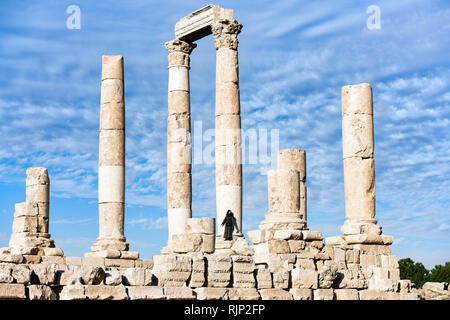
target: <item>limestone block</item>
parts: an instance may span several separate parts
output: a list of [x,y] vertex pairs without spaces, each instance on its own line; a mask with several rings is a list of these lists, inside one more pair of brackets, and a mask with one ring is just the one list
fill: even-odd
[[22,284],[2,283],[0,283],[0,300],[22,300],[26,299],[25,288],[26,287]]
[[177,39],[187,40],[185,41],[193,42],[206,36],[211,34],[211,26],[213,23],[223,19],[232,20],[233,18],[233,9],[228,9],[222,8],[216,5],[211,5],[211,4],[196,10],[196,11],[181,19],[175,24],[175,35]]
[[300,196],[299,183],[299,171],[279,169],[274,170],[269,170],[267,174],[268,176],[268,187],[269,209],[270,212],[298,212],[300,209],[300,201],[299,194]]
[[300,230],[275,230],[273,237],[273,239],[278,240],[301,240],[302,238],[302,231]]
[[123,79],[123,56],[119,55],[114,55],[116,56],[102,56],[102,80],[107,79]]
[[313,300],[334,300],[334,290],[332,289],[318,289],[313,291]]
[[233,272],[248,273],[253,273],[255,266],[253,257],[249,256],[241,255],[242,256],[233,255],[231,257],[233,265]]
[[228,289],[226,288],[210,288],[204,287],[202,288],[198,288],[194,290],[196,294],[197,300],[228,300]]
[[384,245],[391,245],[394,241],[393,237],[391,236],[385,235],[381,235],[382,239]]
[[388,294],[389,293],[376,290],[360,290],[359,292],[359,296],[360,300],[387,300],[388,296]]
[[135,263],[135,267],[139,267],[148,269],[152,269],[154,265],[154,264],[153,260],[145,259],[143,260],[136,260]]
[[333,253],[334,260],[339,261],[346,261],[346,251],[343,249],[341,248],[335,247],[333,248],[334,254]]
[[288,240],[288,242],[289,248],[291,253],[297,253],[302,252],[305,248],[305,241],[301,240]]
[[446,290],[446,283],[444,282],[426,282],[422,287],[423,290],[440,291]]
[[131,287],[127,287],[128,297],[129,295],[130,300],[165,300],[166,298],[164,295],[163,288],[161,287],[149,286],[133,286]]
[[275,288],[288,289],[289,287],[289,278],[290,280],[289,272],[287,271],[277,271],[279,272],[274,272],[272,273],[272,277],[273,287]]
[[281,169],[295,170],[300,172],[300,181],[306,181],[306,154],[305,150],[297,149],[282,149],[278,151],[278,168]]
[[375,167],[373,159],[366,159],[348,158],[344,160],[344,181],[345,195],[346,217],[347,219],[368,220],[373,219],[375,215]]
[[368,266],[381,267],[381,261],[380,256],[372,254],[361,254],[360,257],[360,262],[362,267],[365,268],[370,267]]
[[77,284],[73,285],[68,285],[64,286],[59,294],[59,299],[62,300],[87,300],[87,298],[85,294],[85,288],[86,286],[80,284]]
[[359,300],[359,297],[358,290],[354,289],[335,289],[334,292],[336,300]]
[[395,280],[377,278],[373,277],[368,280],[368,289],[370,290],[374,290],[386,292],[397,292],[399,289],[399,282]]
[[336,279],[334,280],[333,287],[341,289],[360,289],[367,288],[367,282],[365,276],[361,270],[339,270],[336,275]]
[[199,252],[202,247],[202,234],[174,234],[171,238],[170,244],[172,251],[176,253]]
[[64,253],[62,249],[58,248],[50,248],[46,247],[48,248],[42,248],[43,252],[45,256],[58,256],[60,257],[64,256]]
[[419,295],[416,293],[404,293],[400,292],[399,295],[399,300],[420,300]]
[[316,241],[306,241],[305,244],[306,249],[310,250],[308,251],[316,252],[318,253],[322,249],[324,245],[322,240],[318,240]]
[[215,218],[191,218],[187,220],[186,225],[186,231],[187,233],[198,234],[215,234]]
[[200,251],[204,253],[214,253],[215,249],[215,234],[203,234],[201,235],[202,239],[202,243],[201,246]]
[[112,267],[127,268],[131,268],[135,267],[135,260],[119,259],[110,259],[106,258],[105,261],[105,267]]
[[27,284],[30,282],[31,276],[31,272],[30,268],[26,265],[25,265],[17,264],[19,265],[14,265],[12,268],[11,274],[14,279],[15,279],[16,283]]
[[260,295],[256,289],[257,288],[229,288],[228,290],[228,294],[229,300],[260,300]]
[[354,250],[347,250],[346,253],[346,262],[352,264],[359,264],[360,262],[360,251],[356,249],[352,249]]
[[223,165],[217,164],[216,167],[216,186],[230,185],[234,185],[239,186],[242,184],[242,166],[239,162],[239,164],[227,164]]
[[79,269],[75,270],[77,271],[73,270],[66,270],[60,273],[59,275],[59,279],[57,279],[57,283],[62,286],[74,285],[75,284],[79,283],[81,284],[83,282],[81,278],[79,273]]
[[117,286],[93,285],[86,285],[85,289],[85,293],[86,297],[90,300],[128,300],[127,292],[125,287],[121,285]]
[[241,238],[236,239],[231,248],[234,254],[244,256],[251,256],[254,254],[254,250],[243,237],[239,237]]
[[192,260],[189,256],[171,254],[169,255],[157,255],[153,257],[154,262],[154,266],[152,270],[154,275],[157,280],[159,286],[183,286],[187,282],[191,275],[192,269]]
[[318,288],[318,272],[316,271],[298,267],[299,268],[294,268],[291,273],[292,281],[292,288],[316,289]]
[[383,240],[381,236],[380,235],[372,234],[356,234],[354,235],[348,235],[344,236],[345,240],[348,244],[362,244],[360,243],[367,244],[383,244]]
[[360,244],[356,244],[358,245],[353,245],[353,248],[360,250],[361,254],[373,254],[377,255],[384,254],[389,255],[391,252],[390,247],[386,245],[374,245]]
[[48,203],[49,201],[49,185],[47,184],[37,184],[35,185],[31,185],[26,187],[26,201],[27,203],[34,202],[43,202]]
[[374,148],[373,125],[373,115],[361,114],[354,114],[352,115],[344,115],[342,119],[342,132],[343,158],[346,159],[352,157],[369,158],[373,158]]
[[125,115],[123,97],[121,102],[116,102],[102,103],[100,109],[100,130],[125,130]]
[[53,289],[49,286],[43,285],[29,285],[28,288],[28,292],[29,300],[57,300],[57,295]]
[[267,242],[268,246],[269,253],[280,253],[278,254],[286,253],[290,253],[290,250],[288,242],[285,240],[270,240]]
[[248,238],[252,243],[254,245],[264,242],[264,232],[266,231],[260,230],[250,230],[252,231],[248,231],[247,234]]
[[221,115],[217,115],[215,118],[215,146],[238,145],[238,147],[241,143],[241,119],[239,114],[225,114]]
[[190,96],[189,92],[185,91],[170,91],[168,94],[168,112],[169,116],[170,116],[174,114],[189,114],[190,112]]
[[[110,104],[114,104],[118,105],[120,104],[123,111],[124,97],[124,86],[123,79],[104,79],[101,84],[101,105]],[[113,127],[112,129],[123,129],[123,125],[124,125],[122,117],[122,128]]]
[[281,289],[261,289],[259,291],[262,300],[293,300],[293,298],[292,294],[288,291]]
[[208,270],[210,272],[229,272],[231,271],[232,263],[231,257],[226,255],[213,254],[207,256]]
[[32,270],[31,279],[35,279],[39,283],[37,284],[47,285],[51,285],[55,284],[56,276],[58,268],[56,264],[46,263],[40,263],[42,264],[37,264],[32,267]]
[[105,276],[104,281],[105,285],[109,285],[116,286],[122,284],[122,273],[117,270],[109,270],[105,272]]
[[313,300],[313,290],[311,289],[307,289],[293,288],[288,291],[292,294],[294,300]]
[[23,259],[22,263],[29,264],[37,264],[41,262],[41,256],[31,255],[22,255]]
[[[191,204],[191,175],[188,173],[178,172],[176,173],[172,173],[168,175],[168,180],[167,189],[171,191],[167,194],[168,202],[168,208],[190,208]],[[186,224],[185,222],[182,227],[185,229]],[[181,233],[185,233],[185,230],[184,231]]]
[[115,166],[99,166],[99,170],[98,175],[99,179],[98,184],[98,199],[99,203],[118,202],[124,202],[125,176],[125,170],[124,166],[119,165]]
[[79,276],[82,280],[82,284],[95,285],[101,284],[103,281],[105,277],[105,272],[103,268],[102,267],[90,266],[82,266],[76,269],[79,271]]
[[58,256],[42,256],[41,258],[41,262],[45,262],[55,264],[63,265],[65,264],[65,260],[64,257]]
[[143,286],[145,285],[146,269],[142,268],[128,268],[124,271],[123,276],[123,281],[125,285],[130,286]]
[[99,166],[124,166],[125,162],[125,130],[101,130],[99,136]]
[[257,285],[256,284],[255,278],[253,273],[252,273],[233,272],[233,279],[232,277],[233,282],[232,286],[235,288],[253,288]]
[[[122,251],[109,249],[110,250],[102,250],[93,252],[89,252],[85,253],[84,257],[93,257],[108,258],[115,259],[120,258],[121,254],[121,252]],[[106,209],[107,208],[111,206],[104,206],[110,204],[100,204],[101,206],[102,207]],[[117,204],[115,203],[114,203],[112,204]]]
[[38,219],[36,216],[20,216],[22,217],[18,217],[13,220],[12,231],[13,233],[28,232],[36,233],[37,231]]
[[236,114],[236,115],[240,114],[240,96],[239,87],[236,83],[230,82],[223,83],[217,83],[216,86],[215,111],[215,115],[217,116],[229,114]]
[[96,266],[100,267],[105,266],[105,258],[95,257],[85,257],[83,258],[82,259],[82,265],[91,266]]
[[[27,204],[26,202],[21,202],[23,203],[16,203],[15,206],[14,218],[28,215]],[[36,214],[37,216],[37,211]]]
[[295,267],[299,268],[300,267],[311,270],[316,270],[316,266],[313,259],[306,259],[298,258],[295,263]]
[[324,288],[327,289],[331,288],[337,276],[337,272],[338,268],[335,264],[330,266],[323,266],[320,271],[319,273],[318,282],[320,288]]
[[333,237],[327,237],[325,240],[326,246],[337,246],[346,245],[346,243],[343,237],[341,236],[335,236]]
[[12,283],[14,282],[14,278],[12,275],[12,269],[11,265],[7,264],[1,264],[0,267],[0,283]]
[[256,274],[257,288],[260,289],[272,288],[272,276],[268,268],[259,268],[256,270]]
[[193,300],[196,298],[195,293],[192,289],[185,287],[164,287],[163,290],[164,290],[164,294],[167,298],[169,300]]
[[26,186],[39,185],[47,185],[50,183],[47,169],[43,167],[28,167],[26,171],[27,178],[26,179]]
[[342,87],[342,115],[361,114],[366,114],[373,115],[372,92],[371,84],[365,83],[355,85],[350,85]]

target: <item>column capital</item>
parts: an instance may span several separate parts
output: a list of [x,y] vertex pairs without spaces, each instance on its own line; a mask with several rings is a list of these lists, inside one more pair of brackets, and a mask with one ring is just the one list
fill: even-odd
[[169,51],[169,53],[177,52],[181,52],[190,55],[190,54],[197,45],[193,43],[191,43],[177,39],[174,39],[174,40],[166,42],[165,44],[165,48]]
[[237,49],[238,45],[237,35],[241,32],[242,24],[235,20],[222,19],[212,24],[212,32],[214,35],[214,42],[216,50],[222,48],[227,48],[235,50]]

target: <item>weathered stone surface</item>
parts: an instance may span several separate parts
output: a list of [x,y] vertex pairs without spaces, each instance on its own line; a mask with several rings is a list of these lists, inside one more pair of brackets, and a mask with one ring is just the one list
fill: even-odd
[[305,241],[301,240],[288,240],[288,242],[289,248],[291,253],[297,253],[302,252],[305,248]]
[[186,225],[186,231],[187,233],[200,234],[215,234],[215,218],[191,218],[187,220]]
[[263,289],[272,288],[272,276],[268,268],[260,268],[256,270],[256,274],[257,288],[259,289]]
[[102,283],[105,277],[105,272],[103,268],[101,267],[86,266],[82,266],[78,269],[80,273],[81,274],[79,274],[82,280],[82,284],[93,285],[97,285]]
[[359,297],[358,290],[354,289],[335,289],[334,292],[336,300],[359,300]]
[[123,259],[112,259],[106,258],[104,259],[105,263],[104,266],[107,267],[112,267],[127,268],[131,268],[135,267],[135,260]]
[[14,263],[19,264],[17,263],[22,263],[23,259],[23,255],[15,254],[0,254],[0,264],[1,262],[8,263]]
[[420,300],[420,298],[418,294],[416,293],[404,293],[400,292],[399,295],[399,300]]
[[285,240],[270,240],[269,239],[268,244],[269,253],[275,253],[279,254],[286,253],[290,253],[290,250],[288,242]]
[[183,286],[191,275],[192,267],[192,260],[190,257],[183,255],[169,254],[171,255],[157,255],[153,257],[154,265],[152,271],[154,275],[157,280],[159,286]]
[[387,300],[388,297],[387,292],[385,292],[374,290],[360,290],[359,292],[359,296],[360,300]]
[[73,285],[68,285],[64,286],[59,294],[59,299],[62,300],[87,300],[87,296],[85,294],[85,290],[86,286],[84,285],[79,284],[75,284]]
[[145,285],[146,269],[142,268],[128,268],[124,271],[123,276],[123,281],[125,285],[130,286],[143,286]]
[[20,300],[26,299],[25,288],[26,287],[22,284],[2,283],[0,283],[0,300],[2,300],[15,299],[13,300],[22,299]]
[[239,289],[233,288],[229,288],[228,290],[228,294],[229,300],[258,300],[262,299],[258,291],[254,288],[237,288]]
[[64,253],[62,249],[58,248],[42,248],[43,251],[45,256],[60,256],[60,257],[64,256]]
[[318,287],[318,272],[313,270],[305,269],[300,267],[298,268],[294,268],[291,273],[292,279],[292,288],[313,289],[317,289]]
[[299,268],[300,267],[304,268],[305,269],[316,270],[316,266],[313,259],[309,259],[297,258],[296,262],[295,263],[295,267]]
[[235,254],[240,255],[246,256],[250,256],[254,254],[254,250],[243,237],[237,239],[232,246],[231,249]]
[[32,282],[34,278],[38,283],[38,284],[47,285],[51,285],[55,284],[55,281],[58,267],[54,264],[45,263],[41,263],[33,266],[33,270],[31,276]]
[[426,290],[430,290],[439,291],[446,290],[446,286],[449,285],[444,282],[426,282],[422,287],[422,289]]
[[228,300],[228,289],[226,288],[210,288],[204,287],[202,288],[198,288],[193,291],[195,291],[197,300]]
[[85,257],[83,258],[82,259],[82,265],[91,266],[96,266],[101,267],[105,266],[105,258],[95,257]]
[[399,280],[399,292],[402,293],[409,293],[411,289],[411,280]]
[[128,300],[127,292],[125,287],[121,285],[117,286],[93,285],[85,285],[85,293],[86,297],[90,300]]
[[28,284],[30,282],[31,272],[30,268],[26,265],[15,265],[12,269],[12,273],[11,273],[13,277],[16,281],[18,283],[24,284]]
[[50,286],[42,285],[29,285],[28,288],[28,294],[29,300],[56,300],[58,299],[57,295],[54,291]]
[[288,291],[281,289],[261,289],[259,291],[262,300],[293,300],[293,298],[292,294]]
[[314,300],[334,300],[334,290],[332,289],[316,289],[318,290],[313,290],[313,294]]
[[130,300],[165,300],[166,298],[164,295],[163,289],[162,287],[150,286],[133,286],[131,287],[127,287],[128,297],[129,295]]
[[367,284],[365,276],[361,270],[339,270],[336,275],[336,278],[333,284],[333,288],[346,289],[360,289],[367,288]]
[[288,291],[292,294],[294,300],[313,300],[313,290],[311,289],[307,289],[293,288]]
[[306,154],[305,150],[297,149],[282,149],[278,151],[278,157],[277,161],[278,165],[278,168],[283,169],[295,170],[300,172],[300,180],[305,182],[306,178]]
[[10,264],[1,264],[0,267],[0,283],[12,283],[14,282],[14,278],[12,275],[12,265]]
[[116,270],[109,270],[105,272],[105,276],[104,281],[105,285],[109,285],[116,286],[122,284],[122,275],[120,271]]
[[302,232],[303,240],[312,241],[319,240],[323,240],[323,236],[321,232],[317,231],[307,230],[303,230]]
[[386,279],[374,278],[375,277],[368,279],[368,288],[369,290],[373,290],[387,292],[397,292],[399,289],[399,282],[395,280]]
[[327,289],[331,288],[333,283],[336,278],[337,274],[336,274],[338,269],[336,265],[332,265],[330,266],[323,266],[320,271],[319,274],[318,283],[320,288],[324,288]]
[[192,289],[185,287],[164,287],[164,294],[167,298],[169,300],[193,300],[196,298],[195,293]]

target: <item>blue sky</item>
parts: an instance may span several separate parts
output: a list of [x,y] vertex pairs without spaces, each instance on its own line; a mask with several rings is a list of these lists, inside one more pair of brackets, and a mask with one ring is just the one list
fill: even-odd
[[[450,60],[450,6],[448,1],[216,1],[219,6],[235,9],[235,17],[243,24],[239,48],[242,129],[279,129],[279,148],[301,148],[307,150],[308,224],[311,229],[322,231],[325,236],[338,235],[345,218],[341,136],[340,93],[343,85],[365,82],[372,83],[374,98],[376,185],[376,216],[384,234],[393,235],[395,240],[392,250],[399,258],[410,257],[430,267],[450,260]],[[25,201],[25,170],[32,165],[48,167],[51,180],[50,231],[57,246],[63,248],[67,256],[82,256],[98,236],[97,175],[101,56],[120,54],[125,58],[127,202],[125,232],[131,248],[147,259],[157,254],[167,240],[166,191],[167,52],[162,44],[174,38],[174,25],[181,17],[209,3],[202,1],[2,1],[0,6],[0,247],[7,246],[11,231],[15,203]],[[215,53],[212,36],[197,42],[198,46],[191,55],[191,121],[202,121],[203,130],[214,128]],[[244,232],[257,228],[267,210],[267,180],[259,165],[244,165]],[[193,217],[215,216],[214,165],[193,164]],[[81,30],[66,29],[67,7],[74,4],[81,8]],[[381,13],[381,30],[369,30],[366,25],[368,5],[378,5]]]

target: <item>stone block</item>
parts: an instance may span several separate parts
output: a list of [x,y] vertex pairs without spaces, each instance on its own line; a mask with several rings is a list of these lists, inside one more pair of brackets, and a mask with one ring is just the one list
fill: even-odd
[[426,282],[422,287],[423,290],[440,291],[446,290],[446,283],[444,282]]
[[59,294],[59,299],[62,300],[87,300],[87,296],[85,294],[85,285],[77,284],[73,285],[68,285],[64,286]]
[[128,297],[129,295],[130,300],[165,300],[166,298],[164,294],[163,289],[162,287],[148,286],[133,286],[131,287],[127,287]]
[[360,300],[387,300],[388,297],[387,292],[385,292],[374,290],[360,290],[359,292],[359,296]]
[[260,296],[259,291],[254,288],[229,288],[228,291],[228,296],[229,300],[260,300]]
[[1,262],[6,263],[16,263],[14,264],[22,263],[24,259],[24,257],[23,255],[15,254],[0,254],[0,264]]
[[293,298],[292,294],[288,291],[282,289],[278,289],[274,288],[276,289],[263,289],[259,290],[260,295],[262,300],[293,300]]
[[19,265],[13,265],[11,275],[16,281],[16,283],[27,284],[30,282],[31,276],[31,272],[30,268],[26,265],[17,264]]
[[318,287],[318,272],[313,270],[310,270],[299,267],[300,268],[294,268],[291,273],[292,281],[292,288],[313,289],[317,289]]
[[313,299],[316,300],[334,300],[334,290],[332,289],[318,289],[313,291]]
[[119,259],[112,259],[106,258],[104,259],[105,263],[104,267],[112,267],[127,268],[131,268],[135,267],[135,260]]
[[197,300],[228,300],[228,289],[226,288],[210,288],[204,287],[202,288],[198,288],[193,291],[195,291]]
[[149,260],[143,259],[145,260],[136,260],[135,263],[135,267],[140,268],[152,269],[154,265],[154,264],[153,260]]
[[272,288],[272,276],[268,268],[260,268],[256,270],[256,274],[257,288],[260,289]]
[[26,298],[25,290],[25,286],[22,284],[0,283],[0,300],[25,300]]
[[236,239],[231,248],[234,254],[244,256],[253,256],[254,254],[254,250],[243,237],[239,237],[241,238]]
[[83,258],[82,259],[82,265],[91,266],[105,267],[105,258],[93,257],[85,257]]
[[289,291],[293,297],[294,300],[313,300],[313,291],[314,290],[310,289],[293,288],[289,290]]
[[307,230],[303,230],[302,232],[303,240],[310,241],[319,241],[323,240],[323,236],[321,232],[317,231]]
[[367,288],[367,282],[365,276],[361,270],[339,270],[336,275],[336,278],[333,283],[333,288],[346,289],[360,289]]
[[35,247],[13,247],[15,248],[11,248],[10,252],[11,254],[22,255],[37,255],[39,251],[39,248]]
[[359,297],[358,290],[354,289],[335,289],[334,291],[336,300],[359,300]]
[[146,269],[142,268],[127,268],[123,273],[123,281],[125,285],[130,286],[144,286],[145,284]]
[[290,250],[288,242],[285,240],[269,240],[268,243],[268,247],[269,253],[283,254],[284,253],[290,253]]
[[41,262],[44,263],[48,263],[64,265],[65,263],[65,258],[61,256],[42,256],[41,258]]
[[305,269],[316,270],[316,266],[314,260],[315,259],[307,259],[297,258],[296,262],[295,263],[295,267],[299,268],[300,267],[304,268]]
[[411,280],[399,280],[399,292],[402,293],[409,293],[411,289]]
[[82,284],[91,285],[97,285],[103,283],[103,281],[105,277],[105,272],[103,268],[102,267],[86,266],[82,266],[76,269],[76,271],[78,271],[79,278],[81,278]]
[[82,265],[82,258],[80,257],[65,257],[65,260],[67,265],[80,266]]
[[330,266],[323,266],[320,271],[319,274],[318,283],[320,288],[324,288],[327,289],[331,288],[337,276],[337,271],[338,269],[336,265],[332,265]]
[[420,300],[420,298],[418,294],[416,293],[404,293],[400,292],[399,295],[399,300]]
[[214,234],[215,236],[215,218],[189,218],[186,223],[186,231],[187,233],[198,234]]
[[105,276],[104,281],[105,285],[109,285],[116,286],[122,284],[122,275],[120,271],[116,270],[109,270],[105,272]]
[[58,299],[57,295],[53,289],[49,286],[43,285],[29,285],[28,288],[28,299],[31,300],[56,300]]
[[198,252],[201,250],[202,246],[203,239],[201,234],[173,234],[171,238],[170,246],[172,251],[176,253]]
[[54,256],[63,257],[64,255],[64,253],[62,249],[58,248],[43,248],[40,250],[43,250],[44,256]]
[[397,292],[399,289],[399,282],[395,280],[386,279],[374,278],[370,278],[368,281],[368,288],[369,290],[373,290],[387,292]]
[[301,240],[288,240],[288,242],[289,248],[291,253],[298,253],[302,252],[305,248],[305,241]]
[[346,259],[345,259],[347,264],[359,264],[360,262],[360,251],[356,249],[352,249],[354,250],[347,250],[346,253]]
[[128,296],[127,294],[126,287],[121,285],[117,286],[93,285],[85,285],[85,293],[86,297],[90,300],[128,300]]
[[169,300],[193,300],[196,298],[195,293],[191,288],[183,287],[164,287],[163,290],[164,290],[164,294],[167,298]]

